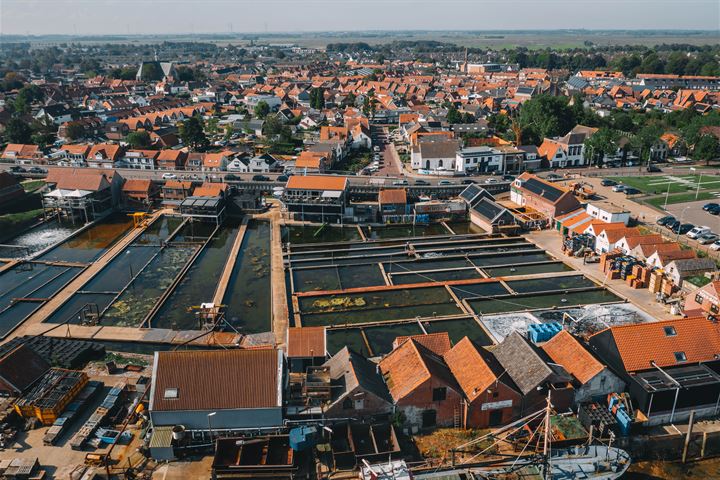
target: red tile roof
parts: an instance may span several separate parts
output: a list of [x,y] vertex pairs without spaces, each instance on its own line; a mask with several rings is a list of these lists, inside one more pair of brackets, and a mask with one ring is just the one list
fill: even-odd
[[[278,390],[283,381],[279,378],[280,364],[278,349],[269,349],[235,350],[174,351],[156,352],[150,409],[156,411],[201,410],[252,408],[269,408],[281,406]],[[166,398],[166,389],[177,389],[178,393],[177,398]]]
[[[655,362],[661,368],[680,364],[675,357],[674,352],[683,352],[687,359],[685,363],[693,363],[714,360],[716,355],[720,352],[720,327],[715,323],[703,317],[695,317],[684,319],[663,321],[611,327],[610,331],[626,370],[630,372],[652,369],[651,361]],[[668,335],[665,331],[665,326],[674,328],[675,335]],[[602,335],[606,330],[594,335]]]
[[443,355],[452,348],[451,342],[447,332],[437,332],[437,333],[413,335],[414,336],[401,336],[396,338],[393,343],[393,348],[396,348],[408,339],[413,339],[434,353],[441,356]]
[[301,327],[289,328],[288,335],[288,349],[287,354],[288,358],[295,357],[307,358],[312,357],[325,357],[326,347],[325,327],[320,326],[318,327]]
[[407,204],[407,194],[405,189],[401,188],[399,189],[386,189],[380,190],[378,198],[380,204]]
[[546,352],[553,362],[561,365],[582,384],[587,383],[605,368],[587,349],[582,346],[578,340],[565,330],[563,330],[549,340],[540,346]]
[[493,371],[490,364],[492,361],[491,356],[486,352],[482,352],[480,347],[476,346],[468,337],[464,337],[461,341],[456,344],[451,350],[445,353],[444,358],[446,363],[468,399],[471,403],[478,396],[489,388],[492,384],[498,380],[498,376]]
[[287,189],[310,190],[331,190],[340,191],[345,190],[347,183],[347,177],[339,176],[320,176],[308,175],[304,176],[296,175],[292,175],[289,180],[286,187]]

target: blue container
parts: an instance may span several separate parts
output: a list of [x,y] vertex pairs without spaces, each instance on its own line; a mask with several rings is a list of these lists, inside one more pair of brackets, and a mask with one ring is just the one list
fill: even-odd
[[630,428],[632,423],[632,420],[628,414],[622,409],[618,409],[616,416],[620,433],[623,436],[628,436],[630,432]]
[[317,435],[318,431],[317,427],[311,426],[305,426],[299,427],[290,430],[289,435],[289,443],[291,448],[295,451],[303,451],[315,446],[317,439]]

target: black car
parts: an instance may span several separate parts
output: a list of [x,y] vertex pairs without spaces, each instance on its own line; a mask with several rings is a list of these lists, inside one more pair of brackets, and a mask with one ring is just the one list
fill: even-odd
[[716,205],[716,206],[711,207],[706,210],[709,213],[713,215],[719,215],[720,213],[720,205]]
[[415,185],[426,186],[430,185],[430,183],[424,180],[420,179],[414,182]]
[[661,173],[662,171],[663,170],[658,167],[653,165],[651,165],[646,168],[647,172],[652,173]]
[[608,179],[604,179],[601,181],[601,185],[607,187],[611,187],[617,185],[617,182]]
[[677,220],[672,220],[674,221],[668,221],[665,225],[665,227],[672,231],[673,230],[677,228],[680,224],[681,223]]
[[684,235],[695,227],[695,225],[687,223],[679,224],[679,222],[677,222],[678,224],[672,230],[673,233]]
[[14,173],[25,173],[26,171],[26,169],[22,167],[18,166],[12,166],[11,168],[10,166],[10,171]]
[[285,175],[279,175],[276,179],[276,181],[281,182],[287,182],[289,179],[289,177]]
[[262,175],[255,175],[252,177],[252,181],[263,182],[271,181],[270,180],[270,178],[266,176]]
[[675,217],[671,216],[666,216],[658,219],[656,223],[661,226],[667,226],[672,223],[676,221]]
[[228,174],[224,176],[225,180],[234,181],[242,180],[240,179],[242,178],[238,176],[233,174]]
[[43,174],[47,171],[42,168],[38,167],[33,167],[29,170],[30,173],[39,174]]
[[514,181],[516,177],[513,175],[512,175],[507,174],[502,176],[502,180],[507,181]]
[[552,173],[546,176],[546,180],[550,181],[554,181],[562,179],[562,176],[555,174]]
[[634,188],[625,188],[623,192],[627,195],[634,195],[642,193],[642,191],[638,189]]
[[705,211],[708,211],[712,209],[714,209],[720,207],[720,204],[716,203],[707,203],[701,208]]
[[471,184],[475,184],[476,182],[474,180],[470,179],[465,179],[461,181],[461,184],[467,185]]

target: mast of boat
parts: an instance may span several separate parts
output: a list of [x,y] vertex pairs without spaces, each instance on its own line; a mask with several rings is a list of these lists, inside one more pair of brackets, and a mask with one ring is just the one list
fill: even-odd
[[545,427],[543,447],[543,456],[545,460],[545,474],[544,476],[546,480],[551,480],[551,454],[550,445],[551,437],[550,433],[551,427],[550,417],[551,407],[551,392],[548,388],[547,402],[545,416]]

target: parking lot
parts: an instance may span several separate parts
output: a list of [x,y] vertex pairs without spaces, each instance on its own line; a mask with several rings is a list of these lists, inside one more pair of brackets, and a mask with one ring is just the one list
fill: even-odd
[[667,206],[667,212],[683,223],[690,223],[697,226],[706,226],[711,228],[714,233],[720,234],[720,216],[711,214],[701,209],[709,201],[699,201],[677,204],[671,204]]

